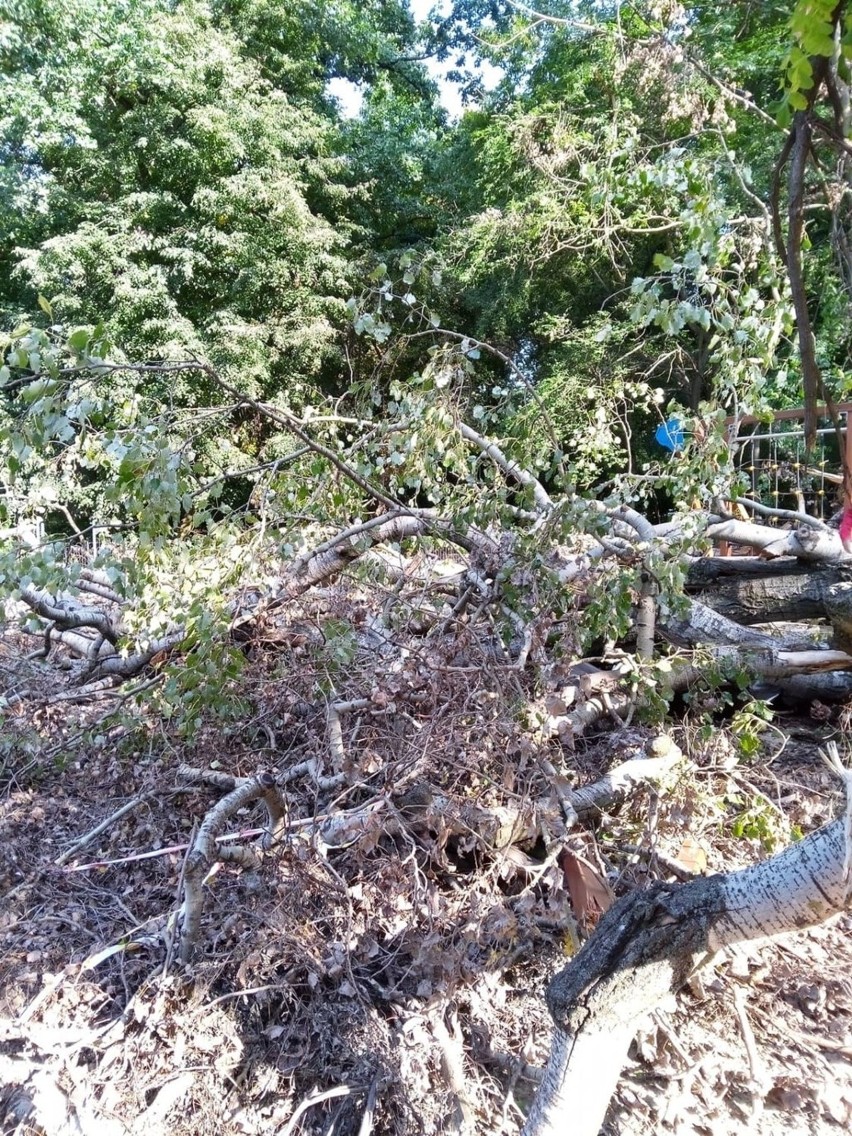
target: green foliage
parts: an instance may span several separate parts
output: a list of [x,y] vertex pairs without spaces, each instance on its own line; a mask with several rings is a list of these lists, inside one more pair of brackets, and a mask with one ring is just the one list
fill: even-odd
[[[2,257],[12,268],[0,304],[12,311],[36,290],[49,298],[57,316],[72,323],[105,320],[112,336],[135,361],[205,355],[247,387],[288,385],[298,399],[299,384],[315,381],[333,355],[334,327],[341,314],[347,267],[338,253],[344,237],[323,218],[321,210],[345,198],[337,160],[329,155],[329,124],[307,108],[297,108],[242,51],[241,44],[199,4],[172,5],[155,0],[127,6],[116,0],[81,0],[75,8],[50,2],[31,6],[20,0],[18,19],[30,29],[28,38],[13,36],[5,43],[0,93],[0,144],[13,158],[2,206],[8,243]],[[99,36],[82,43],[86,26],[98,26]]]
[[766,702],[759,700],[748,700],[736,712],[731,722],[730,729],[736,741],[742,757],[747,761],[754,759],[761,751],[762,737],[774,716],[773,708]]
[[736,838],[759,844],[766,853],[770,854],[789,844],[794,836],[793,829],[782,812],[765,797],[758,797],[746,803],[739,795],[729,796],[729,803],[743,806],[731,823],[731,833]]
[[[638,426],[650,423],[652,410],[663,394],[636,374],[636,363],[617,351],[626,349],[631,330],[623,325],[615,327],[605,320],[592,320],[577,330],[565,326],[565,321],[553,321],[551,333],[540,345],[535,362],[535,382],[515,395],[514,406],[504,417],[502,428],[506,436],[512,439],[514,451],[526,466],[543,471],[549,476],[558,475],[560,465],[568,455],[571,485],[583,491],[610,473],[630,466],[636,455],[635,438]],[[554,433],[559,447],[554,453]]]
[[838,4],[835,0],[797,0],[789,20],[792,43],[784,63],[784,82],[783,97],[776,110],[780,125],[788,126],[796,112],[804,110],[812,104],[814,94],[814,58],[819,57],[830,59],[834,54],[837,46],[835,40],[836,29],[843,29],[839,44],[841,61],[848,68],[852,58],[852,38],[850,34],[851,13],[847,12],[845,3]]

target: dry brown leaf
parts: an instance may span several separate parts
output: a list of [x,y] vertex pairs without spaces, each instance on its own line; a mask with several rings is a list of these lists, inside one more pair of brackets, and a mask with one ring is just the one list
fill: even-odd
[[565,849],[560,857],[560,863],[575,915],[579,921],[593,925],[598,919],[611,905],[615,897],[607,881],[586,861],[578,856],[569,849]]

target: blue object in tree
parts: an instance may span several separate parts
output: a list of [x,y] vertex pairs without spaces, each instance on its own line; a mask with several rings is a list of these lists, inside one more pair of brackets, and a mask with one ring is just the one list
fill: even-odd
[[657,427],[655,434],[656,441],[669,451],[676,453],[684,449],[685,437],[682,422],[677,418],[672,418]]

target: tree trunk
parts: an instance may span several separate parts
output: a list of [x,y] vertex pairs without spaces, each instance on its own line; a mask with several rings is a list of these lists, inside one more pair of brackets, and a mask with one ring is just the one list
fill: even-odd
[[745,624],[820,618],[826,615],[825,600],[830,588],[848,577],[849,571],[838,566],[806,565],[797,560],[768,561],[760,558],[712,557],[694,561],[690,567],[687,579],[687,590],[697,594],[701,601],[729,619]]
[[832,624],[834,635],[834,644],[843,649],[849,649],[852,645],[852,582],[844,582],[835,584],[827,590],[825,601],[825,611]]
[[684,885],[660,884],[624,897],[604,915],[582,952],[551,982],[546,999],[557,1030],[545,1076],[521,1136],[597,1136],[638,1023],[671,992],[679,989],[696,967],[717,951],[735,943],[800,929],[820,922],[850,907],[849,881],[844,865],[846,846],[843,821],[836,821],[768,860],[738,872],[698,879]]

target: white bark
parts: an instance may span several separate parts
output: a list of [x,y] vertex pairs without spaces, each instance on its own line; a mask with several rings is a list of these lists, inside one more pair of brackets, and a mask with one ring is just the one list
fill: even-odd
[[627,1049],[638,1028],[640,1017],[636,1021],[630,1019],[602,1030],[587,1030],[581,1035],[571,1035],[557,1026],[554,1030],[549,1060],[532,1109],[520,1136],[582,1136],[587,1133],[597,1136],[610,1099],[615,1091]]
[[271,774],[263,773],[252,778],[241,781],[228,795],[209,810],[187,855],[184,874],[184,891],[180,925],[181,931],[181,958],[185,963],[191,959],[200,935],[204,899],[203,884],[208,871],[217,860],[235,863],[251,871],[256,869],[261,861],[249,847],[217,844],[217,839],[230,818],[242,808],[261,798],[267,806],[268,820],[267,831],[272,837],[283,818],[285,811],[281,795]]
[[801,525],[796,529],[780,529],[732,519],[710,525],[705,534],[716,543],[723,541],[747,546],[760,550],[773,557],[792,555],[799,559],[813,562],[838,561],[849,559],[837,530],[819,530],[810,525]]
[[638,1021],[687,979],[698,963],[721,948],[740,942],[797,930],[819,923],[850,907],[849,881],[844,866],[845,844],[844,821],[837,821],[766,861],[738,872],[696,880],[681,886],[659,885],[621,900],[606,913],[583,951],[552,982],[547,999],[556,1024],[555,1039],[545,1076],[521,1136],[597,1136]]
[[463,422],[459,424],[459,431],[464,439],[478,448],[498,466],[506,476],[514,480],[523,487],[531,490],[535,504],[542,513],[549,513],[552,509],[552,502],[547,492],[535,476],[506,455],[496,443],[490,441]]
[[849,906],[848,882],[844,870],[845,845],[843,823],[838,821],[819,830],[806,839],[790,846],[778,855],[744,870],[721,877],[725,902],[725,912],[709,929],[708,944],[713,951],[740,941],[776,935],[820,923]]

